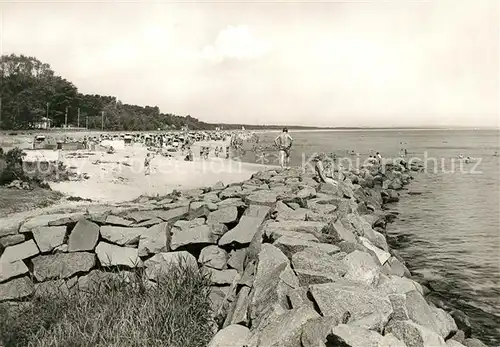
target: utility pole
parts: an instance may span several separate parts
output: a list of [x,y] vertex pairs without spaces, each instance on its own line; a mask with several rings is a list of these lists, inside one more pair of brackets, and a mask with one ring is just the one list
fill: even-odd
[[50,128],[49,111],[49,104],[51,103],[47,102],[46,104],[47,108],[46,115],[48,126]]
[[104,120],[104,111],[101,111],[101,128],[102,132],[104,128],[104,122],[103,124]]
[[88,115],[86,115],[86,129],[88,129]]
[[79,129],[79,125],[80,113],[80,108],[78,108],[77,112],[78,110],[77,117],[77,126]]
[[67,128],[67,121],[68,111],[68,107],[66,107],[65,118],[65,128]]
[[1,120],[2,112],[2,99],[0,96],[0,129],[2,129],[2,125],[1,121],[3,120]]

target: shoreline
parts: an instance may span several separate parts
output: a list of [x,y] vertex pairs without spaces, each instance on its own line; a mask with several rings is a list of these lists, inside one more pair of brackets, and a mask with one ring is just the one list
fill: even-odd
[[[258,171],[245,180],[230,185],[218,184],[208,189],[191,189],[177,195],[171,194],[156,198],[141,197],[134,202],[100,206],[88,206],[86,215],[93,216],[97,210],[102,217],[90,217],[101,225],[111,223],[108,216],[115,216],[129,227],[130,213],[155,214],[157,209],[162,210],[160,221],[200,218],[211,220],[211,213],[216,214],[222,223],[227,220],[226,214],[219,215],[220,203],[228,202],[227,209],[234,205],[255,206],[255,212],[246,207],[228,220],[232,228],[227,229],[216,244],[232,254],[243,246],[247,254],[242,265],[214,271],[216,289],[225,288],[216,309],[220,329],[210,346],[235,345],[228,333],[238,325],[244,328],[251,346],[258,346],[251,341],[264,336],[279,344],[282,337],[270,333],[279,327],[286,336],[295,336],[299,330],[304,337],[306,321],[314,320],[318,324],[331,315],[326,307],[339,305],[329,301],[339,285],[347,280],[341,292],[354,290],[361,302],[356,301],[348,319],[344,325],[344,317],[324,335],[349,339],[349,334],[360,338],[369,331],[371,338],[382,339],[392,330],[391,338],[396,338],[410,346],[405,330],[410,329],[424,341],[424,345],[448,346],[444,340],[452,339],[457,343],[452,346],[469,346],[471,331],[466,319],[457,312],[454,317],[425,301],[424,296],[430,290],[411,280],[411,275],[398,254],[388,247],[385,233],[386,227],[396,216],[385,210],[389,204],[399,200],[398,191],[411,182],[410,172],[418,171],[418,166],[404,169],[397,165],[390,167],[384,176],[377,176],[378,168],[364,169],[363,174],[344,171],[344,179],[338,187],[315,183],[314,174],[304,173],[296,169]],[[183,233],[182,247],[196,257],[201,245],[213,244],[212,239]],[[320,246],[324,253],[313,256],[322,265],[311,273],[311,264],[305,267],[293,256]],[[367,321],[362,312],[368,309],[361,298],[374,290],[378,293],[376,298],[377,316]],[[280,301],[275,302],[261,290],[275,286],[282,287],[292,307],[282,307]],[[305,320],[300,326],[274,325],[270,317]],[[346,271],[344,275],[332,278],[332,273],[320,269],[331,263],[330,256],[338,258],[336,271]],[[278,264],[288,264],[281,276],[269,278],[278,259]],[[21,225],[17,231],[32,228],[53,218],[28,220],[28,227]],[[276,307],[271,313],[261,312],[257,303],[260,299]],[[408,316],[395,322],[391,312],[398,312],[401,308]],[[246,222],[246,228],[237,228],[245,216],[254,218],[251,226]],[[70,225],[74,225],[76,217],[62,217],[58,215],[58,220],[69,218]],[[318,311],[308,307],[311,295]],[[325,298],[317,292],[326,288],[330,291]],[[386,301],[385,294],[404,301]],[[305,288],[309,293],[306,299],[299,288]],[[282,283],[280,279],[286,272],[289,279]],[[241,282],[245,276],[250,276],[251,282]],[[353,324],[360,318],[363,324]],[[271,261],[265,269],[260,267]],[[253,312],[248,316],[243,312]]]

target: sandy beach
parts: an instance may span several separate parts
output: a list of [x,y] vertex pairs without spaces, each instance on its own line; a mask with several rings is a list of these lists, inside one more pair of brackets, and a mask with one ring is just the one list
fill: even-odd
[[[242,181],[250,178],[253,173],[274,166],[265,166],[257,164],[247,163],[212,156],[205,160],[199,158],[199,147],[208,145],[225,147],[226,143],[213,141],[195,143],[192,147],[194,155],[194,161],[184,161],[184,156],[180,153],[172,153],[171,158],[156,153],[151,162],[151,173],[146,175],[144,169],[144,160],[148,152],[147,148],[140,144],[125,147],[122,141],[103,141],[102,146],[112,145],[116,151],[112,154],[107,153],[104,147],[99,147],[94,151],[85,150],[69,151],[61,151],[62,155],[61,160],[65,165],[78,175],[77,179],[66,181],[50,183],[51,188],[66,195],[88,199],[98,202],[108,202],[112,203],[132,200],[142,195],[150,196],[165,195],[175,189],[179,190],[211,186],[220,181],[226,184]],[[28,150],[24,161],[48,160],[53,161],[58,159],[58,151],[50,150]]]

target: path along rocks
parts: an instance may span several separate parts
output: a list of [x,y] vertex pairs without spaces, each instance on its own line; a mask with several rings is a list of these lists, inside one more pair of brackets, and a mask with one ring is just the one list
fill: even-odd
[[422,287],[411,279],[404,262],[387,245],[384,232],[388,219],[382,209],[383,204],[399,200],[398,191],[411,181],[410,172],[419,170],[418,163],[410,167],[400,163],[382,168],[374,166],[344,173],[337,187],[320,184],[314,174],[300,169],[290,169],[258,172],[245,182],[227,187],[221,183],[209,188],[173,193],[160,199],[142,199],[140,207],[134,205],[85,211],[81,213],[44,215],[24,220],[0,220],[0,302],[26,301],[44,291],[85,289],[91,281],[114,278],[110,270],[117,266],[122,270],[142,269],[150,281],[180,261],[197,268],[211,277],[213,318],[219,329],[209,347],[293,347],[360,346],[389,347],[481,346],[481,342],[458,328],[450,314],[426,301]]

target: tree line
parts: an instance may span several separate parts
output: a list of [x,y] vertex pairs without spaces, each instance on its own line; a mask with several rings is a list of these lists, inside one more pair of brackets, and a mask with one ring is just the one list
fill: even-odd
[[191,116],[184,117],[168,113],[162,113],[157,106],[142,106],[125,104],[113,96],[105,96],[94,94],[81,94],[73,83],[55,73],[48,64],[42,62],[34,57],[12,54],[1,56],[0,65],[0,129],[11,130],[32,128],[46,118],[50,119],[52,127],[61,127],[66,124],[73,127],[79,126],[84,128],[95,129],[134,131],[164,129],[180,129],[185,126],[192,130],[205,129],[213,129],[218,125],[202,122]]

